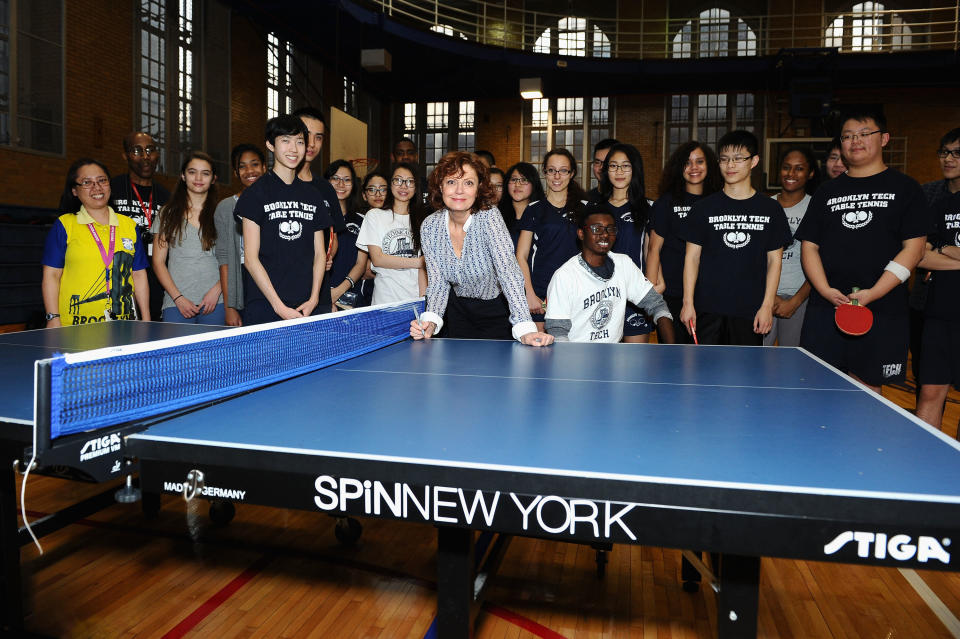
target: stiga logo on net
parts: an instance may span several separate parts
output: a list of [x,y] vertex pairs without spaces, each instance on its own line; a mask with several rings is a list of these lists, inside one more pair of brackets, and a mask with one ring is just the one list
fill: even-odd
[[91,459],[119,451],[121,447],[121,440],[119,434],[112,434],[87,441],[82,448],[80,454],[80,462],[87,461]]
[[899,534],[888,537],[886,533],[879,533],[856,531],[845,531],[824,546],[824,554],[829,555],[835,554],[850,542],[856,542],[857,556],[864,558],[872,556],[877,559],[891,558],[900,561],[908,561],[914,559],[923,564],[932,559],[938,560],[945,564],[950,564],[950,553],[943,547],[951,545],[951,540],[947,538],[941,540],[927,536],[919,536],[915,544],[911,535]]

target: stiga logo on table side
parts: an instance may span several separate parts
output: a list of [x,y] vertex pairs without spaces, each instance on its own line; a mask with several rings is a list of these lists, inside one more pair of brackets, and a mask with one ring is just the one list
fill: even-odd
[[112,434],[87,441],[82,448],[80,454],[80,461],[82,462],[115,452],[119,451],[121,447],[121,440],[118,434]]
[[943,548],[951,544],[949,537],[941,540],[927,536],[920,536],[915,544],[909,535],[899,534],[888,537],[885,533],[878,533],[858,531],[845,531],[824,546],[824,554],[829,555],[835,554],[852,541],[856,543],[857,555],[862,558],[872,556],[877,559],[891,558],[900,561],[908,561],[914,559],[921,563],[925,563],[935,558],[945,564],[950,564],[950,553]]

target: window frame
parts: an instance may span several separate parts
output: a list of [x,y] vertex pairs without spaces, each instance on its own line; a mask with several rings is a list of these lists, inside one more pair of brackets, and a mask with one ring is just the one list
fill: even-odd
[[[614,96],[576,96],[577,97],[546,98],[524,101],[521,123],[521,158],[539,168],[543,156],[533,158],[533,145],[531,141],[533,133],[545,133],[546,146],[543,151],[544,155],[552,149],[557,148],[556,133],[560,131],[580,131],[581,147],[580,157],[576,157],[578,164],[578,181],[586,191],[597,186],[592,170],[593,148],[596,143],[605,138],[616,138],[616,113]],[[578,122],[576,118],[573,123],[558,123],[558,101],[583,100]],[[547,109],[546,122],[542,124],[533,120],[534,107],[544,106],[542,101],[546,101]],[[594,112],[606,111],[606,122],[594,122]],[[567,144],[560,146],[574,152]],[[606,109],[601,106],[606,99]],[[594,103],[598,100],[602,102],[599,106]],[[565,112],[574,112],[568,108]]]
[[[52,158],[63,158],[67,157],[66,140],[66,18],[66,0],[54,0],[59,2],[60,32],[60,62],[59,66],[60,82],[59,103],[61,122],[60,120],[59,151],[49,151],[35,148],[16,142],[19,130],[19,99],[20,51],[19,6],[21,2],[31,2],[35,0],[8,0],[7,66],[8,98],[7,110],[9,141],[0,141],[0,148]],[[47,123],[56,126],[55,122],[51,121]],[[30,118],[31,122],[38,118]]]

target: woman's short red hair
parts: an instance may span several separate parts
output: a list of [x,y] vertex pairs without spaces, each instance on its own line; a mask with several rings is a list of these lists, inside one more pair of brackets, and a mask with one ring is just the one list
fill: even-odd
[[442,183],[447,177],[463,175],[464,166],[469,166],[475,170],[479,181],[478,186],[477,197],[469,212],[473,213],[492,208],[497,205],[497,199],[489,179],[489,171],[483,163],[472,153],[461,151],[452,151],[442,157],[430,175],[428,185],[430,196],[429,202],[433,210],[440,210],[445,208],[442,196]]

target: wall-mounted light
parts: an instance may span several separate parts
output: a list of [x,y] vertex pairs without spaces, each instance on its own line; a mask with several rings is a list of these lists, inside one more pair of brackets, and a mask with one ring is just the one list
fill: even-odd
[[539,78],[523,78],[519,79],[520,93],[523,99],[538,99],[543,97],[542,86],[542,79],[538,77]]

